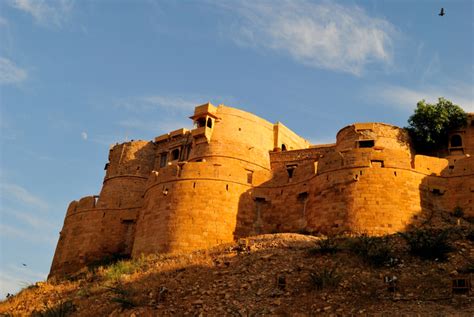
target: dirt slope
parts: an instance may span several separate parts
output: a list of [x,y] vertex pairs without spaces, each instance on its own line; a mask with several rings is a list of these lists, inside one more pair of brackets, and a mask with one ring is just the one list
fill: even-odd
[[[394,259],[391,264],[378,267],[369,264],[346,243],[352,238],[342,238],[336,242],[342,250],[327,254],[318,250],[317,237],[294,234],[273,234],[253,237],[230,245],[223,245],[211,250],[184,255],[159,255],[100,268],[93,271],[83,271],[68,280],[41,282],[0,303],[0,316],[22,316],[34,313],[38,316],[98,316],[256,316],[264,315],[297,316],[330,315],[334,316],[369,315],[474,316],[474,295],[452,295],[452,276],[461,276],[464,268],[472,268],[474,256],[474,243],[465,237],[451,242],[454,248],[446,261],[424,260],[409,254],[404,240],[398,236],[391,236],[388,241]],[[396,277],[395,291],[391,292],[388,284],[383,280],[385,276]],[[61,314],[61,309],[68,312]]]

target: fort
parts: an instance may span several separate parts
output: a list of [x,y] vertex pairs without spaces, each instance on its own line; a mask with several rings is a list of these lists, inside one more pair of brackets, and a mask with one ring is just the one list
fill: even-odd
[[411,145],[409,137],[404,129],[382,123],[356,123],[343,128],[337,134],[335,144],[313,145],[293,132],[280,122],[273,124],[250,113],[222,105],[216,107],[208,103],[195,108],[192,118],[195,126],[193,130],[180,129],[157,137],[152,141],[133,141],[111,146],[102,188],[99,195],[85,197],[71,202],[68,208],[51,267],[50,276],[60,276],[74,272],[85,266],[108,256],[119,255],[135,258],[142,254],[186,252],[206,248],[256,234],[284,232],[306,232],[326,234],[359,233],[378,235],[394,233],[424,223],[435,211],[450,212],[460,207],[466,216],[474,218],[474,113],[469,113],[467,127],[451,133],[446,152],[440,157],[418,155]]

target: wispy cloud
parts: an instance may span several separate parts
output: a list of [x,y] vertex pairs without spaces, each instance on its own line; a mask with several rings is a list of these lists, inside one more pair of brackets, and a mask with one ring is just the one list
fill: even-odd
[[48,0],[50,1],[42,0],[11,0],[10,3],[13,7],[29,14],[33,17],[38,24],[45,26],[53,25],[57,27],[61,27],[68,18],[73,6],[73,0]]
[[392,60],[392,46],[397,33],[393,25],[384,19],[370,16],[360,7],[326,2],[318,4],[306,1],[275,0],[277,1],[264,1],[218,2],[218,5],[238,14],[240,19],[228,35],[239,45],[278,51],[289,55],[296,61],[308,66],[350,73],[356,75],[361,75],[369,64],[390,65]]
[[135,111],[139,112],[148,111],[156,109],[164,109],[169,111],[178,112],[187,112],[191,111],[194,107],[205,102],[201,96],[189,96],[185,98],[176,96],[156,95],[148,95],[146,96],[138,97],[118,100],[114,103],[118,107],[123,108],[129,111]]
[[25,70],[15,65],[15,63],[8,59],[0,56],[0,84],[14,84],[19,83],[27,79],[28,75]]
[[15,227],[6,224],[0,223],[0,235],[8,238],[9,239],[18,239],[18,238],[32,242],[36,243],[41,244],[46,242],[52,246],[54,246],[58,239],[52,235],[45,234],[40,231],[32,231],[28,229],[22,229]]
[[192,123],[189,119],[189,122],[182,120],[183,121],[177,120],[172,120],[152,121],[135,118],[131,118],[125,119],[116,123],[120,126],[127,129],[141,131],[145,131],[157,133],[164,133],[181,128],[191,128]]
[[48,209],[49,205],[44,201],[42,199],[31,193],[26,189],[20,186],[15,184],[5,183],[0,183],[0,192],[2,200],[8,197],[9,198],[19,202],[25,205],[36,207],[44,210]]
[[[6,296],[7,293],[13,294],[17,292],[22,288],[31,284],[37,281],[45,280],[47,276],[47,273],[40,272],[36,272],[28,268],[22,267],[16,268],[11,264],[6,267],[1,268],[0,273],[0,300],[3,300]],[[22,265],[19,262],[18,265]]]
[[396,85],[381,85],[367,89],[364,94],[369,100],[373,100],[382,105],[394,106],[407,111],[415,108],[418,101],[424,99],[428,102],[437,102],[439,97],[443,97],[462,107],[466,112],[474,112],[474,85],[458,84],[447,85],[438,87],[424,87],[420,89],[409,88]]
[[52,230],[53,229],[57,229],[57,226],[52,223],[51,222],[41,218],[29,213],[20,211],[15,209],[5,208],[4,209],[2,213],[7,214],[14,217],[33,228],[45,230],[46,229]]
[[87,140],[88,138],[88,134],[84,131],[82,132],[81,133],[81,137],[83,140]]
[[4,26],[8,26],[9,25],[8,20],[0,16],[0,27]]

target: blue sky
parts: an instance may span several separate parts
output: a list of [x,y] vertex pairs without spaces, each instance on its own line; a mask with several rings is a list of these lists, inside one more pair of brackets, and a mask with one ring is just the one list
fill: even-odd
[[[0,297],[47,276],[68,202],[100,191],[110,144],[132,139],[150,140],[155,136],[182,127],[190,128],[193,107],[204,102],[220,103],[250,111],[270,121],[281,121],[296,132],[314,143],[333,143],[337,131],[345,125],[359,121],[379,121],[404,126],[417,101],[423,98],[433,102],[442,95],[474,113],[474,10],[472,1],[230,1],[140,1],[0,0],[0,151]],[[441,7],[446,9],[446,17],[437,16]]]

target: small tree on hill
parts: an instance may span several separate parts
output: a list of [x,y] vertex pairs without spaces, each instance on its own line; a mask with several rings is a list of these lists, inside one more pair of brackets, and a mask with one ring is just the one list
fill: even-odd
[[436,104],[430,104],[422,100],[418,102],[414,114],[408,120],[409,125],[406,129],[408,130],[414,144],[415,150],[420,153],[428,154],[437,152],[445,148],[448,143],[449,132],[466,126],[467,122],[467,115],[462,108],[456,105],[441,96]]

